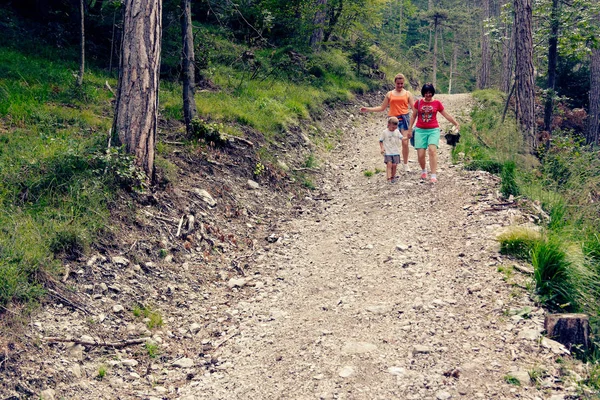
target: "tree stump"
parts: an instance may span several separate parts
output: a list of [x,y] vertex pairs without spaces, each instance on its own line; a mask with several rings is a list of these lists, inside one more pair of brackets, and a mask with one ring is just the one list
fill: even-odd
[[590,347],[589,335],[590,335],[589,317],[585,314],[548,314],[545,319],[545,327],[548,337],[564,345],[571,351],[587,351]]

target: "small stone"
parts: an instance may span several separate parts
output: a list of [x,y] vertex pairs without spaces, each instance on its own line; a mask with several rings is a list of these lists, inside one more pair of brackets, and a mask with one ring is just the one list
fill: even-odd
[[256,190],[260,188],[260,184],[255,181],[248,179],[247,181],[247,185],[249,189]]
[[440,391],[436,393],[436,399],[439,400],[447,400],[451,398],[452,397],[451,394],[445,391]]
[[339,376],[343,378],[347,378],[353,375],[355,372],[354,368],[351,366],[346,366],[342,368],[339,373]]
[[202,326],[201,325],[197,323],[193,323],[190,327],[190,332],[192,332],[194,334],[198,333],[202,328]]
[[400,376],[405,375],[406,371],[404,368],[400,367],[389,367],[388,369],[388,373],[389,373],[392,375]]
[[134,367],[138,365],[138,361],[134,359],[124,359],[126,360],[122,360],[121,363],[123,366],[130,367]]
[[428,346],[420,345],[415,345],[413,348],[413,354],[427,354],[432,352],[432,348]]
[[342,347],[342,352],[346,354],[362,354],[377,350],[377,346],[373,344],[365,342],[348,342]]
[[539,331],[534,329],[527,329],[520,331],[518,334],[518,338],[527,340],[531,340],[533,341],[538,340],[540,336],[541,336]]
[[111,258],[112,263],[122,266],[127,266],[130,262],[127,258],[120,256],[115,256]]
[[403,252],[408,250],[409,248],[410,247],[404,244],[398,244],[397,243],[396,248],[398,251],[402,251]]
[[387,314],[392,312],[392,308],[390,305],[381,304],[377,305],[368,306],[364,309],[367,311],[377,315]]
[[120,313],[124,311],[124,307],[121,305],[118,304],[113,306],[113,312],[116,313]]
[[192,359],[188,358],[182,358],[177,360],[171,364],[175,367],[184,368],[190,368],[194,366],[194,362]]
[[228,286],[231,288],[240,287],[240,288],[244,286],[247,282],[245,278],[231,278],[228,283]]
[[41,392],[40,393],[40,399],[43,400],[54,400],[55,398],[55,391],[52,389],[46,389]]
[[194,188],[193,191],[202,200],[210,207],[215,207],[217,204],[216,200],[205,190],[204,189]]

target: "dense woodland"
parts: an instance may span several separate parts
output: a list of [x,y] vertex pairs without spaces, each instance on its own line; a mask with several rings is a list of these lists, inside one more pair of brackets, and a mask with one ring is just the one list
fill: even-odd
[[[134,163],[159,183],[167,174],[168,162],[159,156],[162,144],[156,137],[158,118],[184,122],[186,137],[214,141],[221,135],[239,135],[241,125],[272,139],[318,115],[324,103],[332,105],[372,90],[390,87],[391,78],[398,72],[404,73],[415,95],[424,82],[432,82],[439,93],[475,92],[480,105],[455,155],[470,166],[501,174],[506,196],[536,199],[550,219],[546,244],[574,243],[585,256],[584,266],[597,274],[600,249],[598,204],[600,200],[598,154],[600,115],[600,52],[597,41],[600,16],[598,5],[587,0],[442,1],[404,0],[240,0],[176,1],[62,0],[0,1],[0,114],[5,151],[1,151],[2,211],[0,218],[6,237],[0,240],[0,305],[36,299],[42,291],[32,277],[50,255],[64,255],[66,248],[83,252],[108,214],[90,215],[89,209],[104,210],[115,187],[143,185],[144,178],[129,164]],[[595,277],[582,295],[574,281],[569,281],[573,296],[546,281],[540,274],[538,292],[549,305],[598,314]],[[539,243],[534,240],[510,237],[503,248],[535,263]],[[264,151],[254,173],[258,176],[270,162],[268,151]],[[110,129],[113,136],[112,158],[105,156],[105,135]],[[75,191],[86,193],[85,205],[68,197]],[[44,153],[24,153],[37,148],[47,148]],[[76,182],[65,189],[61,178]],[[45,244],[32,252],[31,242]],[[61,213],[65,204],[71,207],[66,216]],[[132,155],[116,153],[123,147]],[[106,178],[108,170],[118,178]],[[16,225],[16,219],[31,223]],[[42,223],[45,229],[31,228]]]

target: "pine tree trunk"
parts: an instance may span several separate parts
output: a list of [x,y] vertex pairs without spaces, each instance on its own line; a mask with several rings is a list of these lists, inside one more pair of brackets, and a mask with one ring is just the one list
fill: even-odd
[[[559,0],[552,0],[551,23],[551,30],[548,45],[548,63],[547,86],[548,91],[545,103],[544,116],[544,130],[551,136],[552,131],[553,101],[555,94],[555,84],[558,54],[557,51],[559,24],[559,9]],[[548,140],[548,145],[551,143]]]
[[436,86],[437,68],[437,48],[438,32],[437,21],[434,27],[434,37],[433,54],[433,58],[432,79],[432,83],[435,89]]
[[[599,140],[600,134],[600,49],[596,48],[592,50],[592,53],[590,63],[590,80],[589,103],[589,109],[587,125],[587,136],[586,134],[587,143],[596,145],[600,144]],[[600,24],[600,13],[596,17],[597,24]]]
[[589,317],[585,314],[548,314],[545,319],[545,327],[548,337],[564,345],[571,351],[577,351],[582,352],[587,351],[590,347],[590,334]]
[[485,22],[490,16],[490,0],[483,0],[483,20],[481,26],[481,62],[478,79],[477,85],[479,89],[485,89],[489,87],[490,68],[491,62],[491,58],[489,44],[489,37],[486,33],[485,28]]
[[162,0],[125,0],[122,47],[120,62],[120,73],[115,112],[113,138],[117,145],[121,144],[125,146],[126,151],[136,156],[136,164],[144,170],[151,180],[154,176],[154,162],[158,115],[159,70],[160,64],[162,4]]
[[196,117],[197,113],[196,105],[194,96],[195,88],[195,59],[191,12],[191,0],[181,0],[182,13],[181,18],[182,39],[183,43],[182,50],[183,95],[183,104],[184,120],[188,135],[192,134],[192,120]]
[[513,71],[514,59],[514,24],[506,24],[504,28],[505,34],[507,39],[502,41],[502,66],[501,89],[504,93],[508,93],[511,88]]
[[537,139],[535,133],[534,87],[533,51],[532,28],[532,0],[514,0],[515,24],[515,55],[516,111],[517,120],[524,135],[528,151],[533,155],[537,149]]
[[81,86],[83,83],[83,79],[85,67],[85,5],[84,0],[80,0],[80,67],[76,83],[77,86]]
[[322,43],[324,36],[324,25],[326,16],[326,12],[327,0],[316,0],[316,10],[315,15],[313,20],[313,24],[314,28],[311,36],[309,42],[310,47],[314,50],[318,49],[319,45]]

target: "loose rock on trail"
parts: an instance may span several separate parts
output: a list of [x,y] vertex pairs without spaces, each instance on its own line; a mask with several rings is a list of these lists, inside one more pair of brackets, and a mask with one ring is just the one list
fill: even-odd
[[[278,217],[278,222],[264,231],[262,241],[250,252],[236,256],[229,247],[221,252],[235,268],[208,275],[205,265],[194,266],[194,251],[190,249],[189,262],[160,268],[151,262],[137,264],[124,257],[89,259],[87,268],[113,283],[82,286],[97,311],[93,317],[67,307],[48,308],[32,318],[30,337],[71,336],[73,343],[42,344],[38,353],[22,358],[20,393],[40,393],[43,399],[349,399],[568,399],[577,389],[555,359],[566,352],[558,343],[542,338],[544,311],[534,304],[525,290],[499,270],[515,263],[499,255],[496,234],[508,225],[526,222],[528,217],[498,197],[499,178],[485,172],[466,171],[451,162],[449,145],[440,144],[438,183],[420,182],[415,150],[411,148],[411,172],[401,172],[397,184],[386,184],[385,172],[366,176],[364,171],[386,170],[378,146],[379,133],[385,126],[385,114],[359,115],[357,106],[340,111],[326,129],[344,129],[340,144],[321,161],[318,186],[291,215]],[[157,300],[165,325],[150,327],[151,313],[142,321],[133,319],[128,310],[132,301]],[[469,95],[437,95],[452,115],[464,121],[472,104]],[[242,178],[237,199],[269,204],[270,193]],[[111,343],[150,337],[147,346],[90,346],[101,332],[121,332]],[[29,387],[37,376],[51,377],[38,384],[46,389],[41,393]]]

